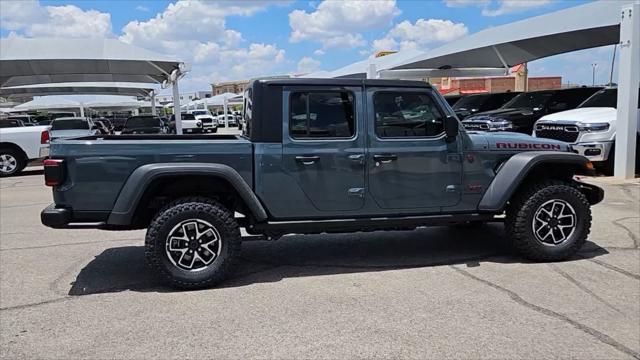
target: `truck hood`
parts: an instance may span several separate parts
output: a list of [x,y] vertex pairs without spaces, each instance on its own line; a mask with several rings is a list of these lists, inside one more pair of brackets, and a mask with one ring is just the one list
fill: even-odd
[[509,151],[513,152],[532,151],[571,151],[570,145],[564,142],[545,138],[536,138],[526,134],[511,132],[472,132],[469,134],[473,134],[474,142],[477,141],[477,136],[483,136],[489,151]]
[[561,122],[572,121],[586,123],[599,123],[615,121],[617,114],[617,109],[610,107],[587,107],[583,108],[579,108],[560,112],[541,117],[539,121],[552,122]]

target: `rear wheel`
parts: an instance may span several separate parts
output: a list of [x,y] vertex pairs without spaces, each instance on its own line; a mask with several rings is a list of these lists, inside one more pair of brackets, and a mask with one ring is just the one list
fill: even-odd
[[200,197],[179,199],[161,210],[152,221],[148,229],[146,237],[146,249],[145,253],[148,263],[160,273],[172,286],[185,289],[195,289],[213,286],[224,280],[231,272],[240,253],[240,233],[238,225],[233,217],[233,213],[215,201]]
[[8,148],[0,149],[0,176],[3,177],[15,175],[21,172],[27,164],[27,161],[22,153],[14,149]]
[[591,215],[590,206],[585,196],[568,182],[558,181],[546,181],[529,187],[515,196],[507,210],[506,229],[515,249],[523,256],[534,261],[557,261],[566,259],[573,255],[583,246],[589,233],[591,225]]

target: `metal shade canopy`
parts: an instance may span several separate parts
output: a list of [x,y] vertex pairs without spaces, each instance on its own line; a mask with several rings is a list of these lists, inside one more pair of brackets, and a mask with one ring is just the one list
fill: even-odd
[[404,60],[394,65],[391,69],[445,69],[468,68],[508,68],[515,65],[563,53],[618,43],[620,38],[621,7],[634,2],[629,0],[600,1],[578,6],[488,29],[478,32],[462,39]]
[[171,72],[184,66],[183,62],[113,39],[76,39],[40,38],[36,39],[10,38],[0,40],[0,87],[6,87],[50,83],[85,82],[117,82],[160,83],[170,78]]
[[62,95],[71,94],[110,95],[119,95],[128,96],[147,97],[152,96],[154,89],[147,83],[127,83],[123,82],[117,83],[107,82],[75,83],[56,83],[29,85],[10,87],[4,87],[0,88],[0,96],[7,97],[26,96]]
[[43,110],[68,109],[75,108],[81,108],[82,106],[81,102],[65,98],[59,97],[39,97],[30,101],[16,106],[11,109],[11,111],[16,112],[22,111]]

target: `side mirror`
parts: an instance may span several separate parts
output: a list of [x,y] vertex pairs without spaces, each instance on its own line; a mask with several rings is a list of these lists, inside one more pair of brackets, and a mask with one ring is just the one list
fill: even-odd
[[459,124],[458,119],[454,116],[449,115],[445,118],[444,125],[446,137],[446,142],[450,143],[454,141],[458,134],[459,130]]

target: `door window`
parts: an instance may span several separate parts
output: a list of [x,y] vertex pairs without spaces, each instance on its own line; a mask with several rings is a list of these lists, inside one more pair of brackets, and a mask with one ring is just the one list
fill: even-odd
[[431,137],[439,135],[444,132],[444,116],[440,112],[436,103],[430,96],[424,93],[388,92],[379,92],[374,95],[375,127],[375,133],[380,138],[425,137]]
[[345,91],[336,91],[332,92],[293,92],[290,99],[290,113],[289,126],[290,134],[293,139],[334,138],[350,138],[354,136],[355,132],[355,119],[354,98],[352,93]]

